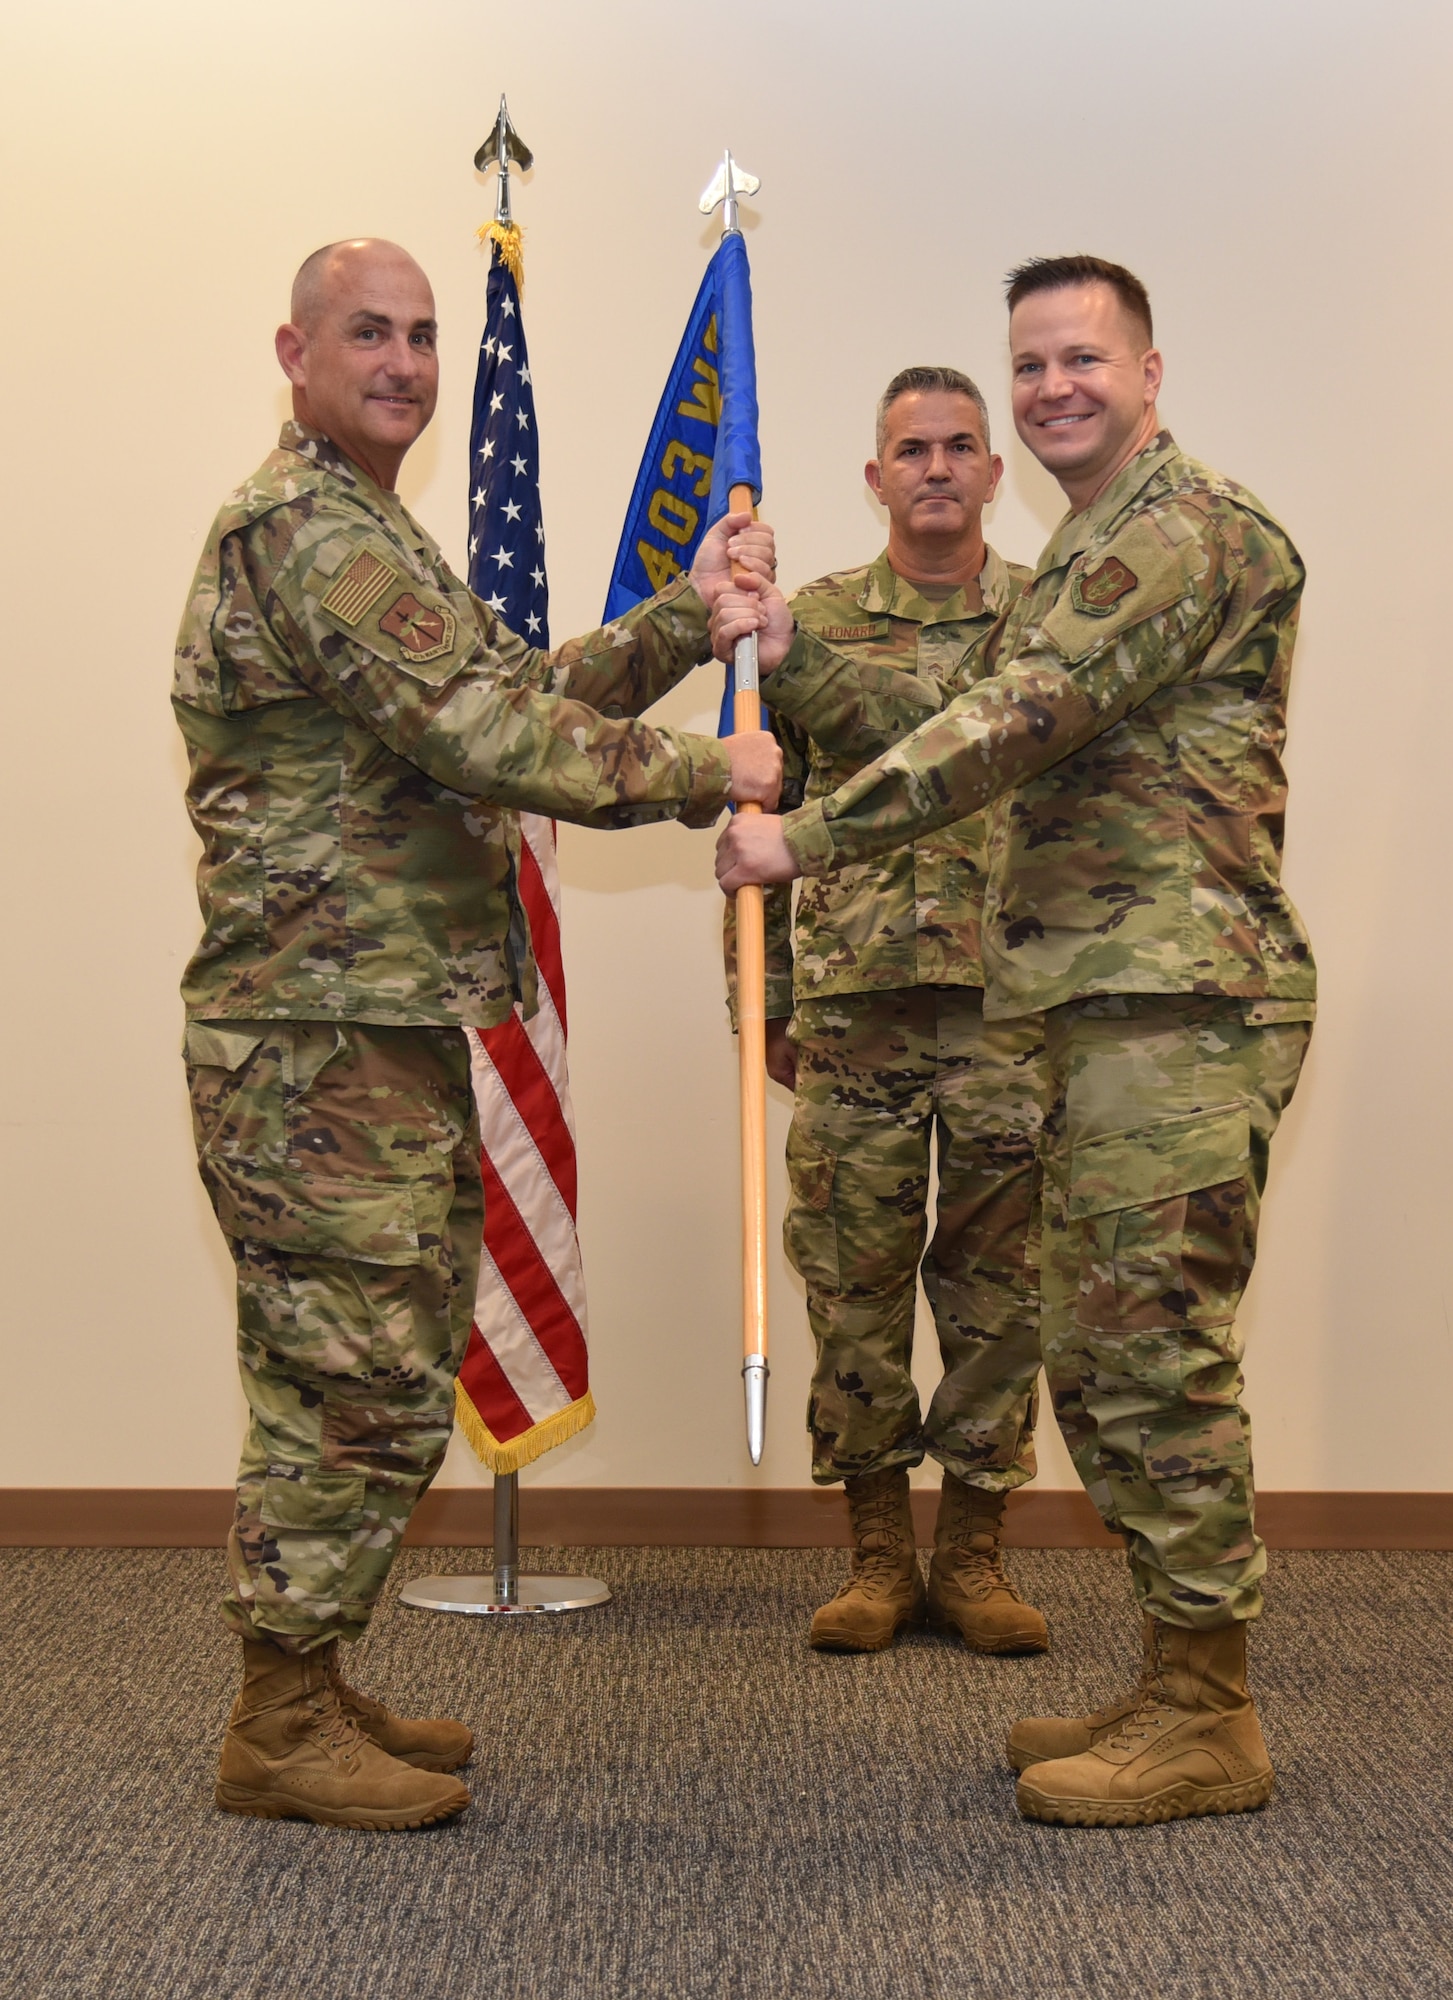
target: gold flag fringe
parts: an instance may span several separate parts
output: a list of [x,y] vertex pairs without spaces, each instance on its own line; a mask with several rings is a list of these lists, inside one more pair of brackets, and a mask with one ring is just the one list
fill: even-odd
[[498,221],[493,221],[481,227],[476,234],[481,243],[492,242],[498,247],[500,258],[510,273],[522,297],[523,290],[523,269],[522,232],[517,224],[504,224]]
[[512,1474],[585,1429],[597,1416],[591,1392],[533,1426],[528,1432],[503,1444],[493,1435],[461,1385],[456,1381],[456,1421],[477,1458],[495,1475]]

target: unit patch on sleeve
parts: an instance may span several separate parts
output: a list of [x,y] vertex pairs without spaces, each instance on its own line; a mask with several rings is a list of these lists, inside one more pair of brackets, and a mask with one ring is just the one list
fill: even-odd
[[1138,586],[1139,578],[1120,558],[1110,555],[1094,571],[1081,571],[1072,579],[1071,596],[1074,607],[1081,612],[1097,616],[1106,615],[1117,603]]
[[433,660],[450,651],[454,641],[456,622],[452,613],[440,606],[426,606],[411,592],[404,590],[378,619],[380,631],[395,639],[411,660],[421,663]]
[[365,549],[358,555],[333,582],[321,601],[321,606],[348,626],[354,626],[390,584],[399,581],[397,572]]

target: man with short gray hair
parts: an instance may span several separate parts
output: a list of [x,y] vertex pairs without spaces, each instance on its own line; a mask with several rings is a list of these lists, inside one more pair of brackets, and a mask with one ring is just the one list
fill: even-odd
[[[925,1613],[981,1653],[1034,1652],[1048,1644],[1044,1618],[1020,1599],[1001,1569],[1001,1524],[1007,1493],[1033,1476],[1033,1392],[1040,1356],[1030,1223],[1042,1051],[1038,1021],[984,1022],[979,935],[986,856],[981,819],[967,820],[863,867],[831,872],[805,885],[793,928],[790,890],[768,890],[768,1071],[796,1095],[787,1153],[791,1192],[784,1230],[788,1254],[804,1280],[817,1353],[809,1411],[815,1481],[845,1481],[855,1543],[850,1579],[812,1621],[811,1644],[836,1651],[878,1650]],[[913,726],[892,713],[896,702],[925,717],[981,677],[984,642],[1026,578],[984,544],[981,515],[1001,476],[982,395],[968,375],[946,367],[911,367],[894,376],[877,407],[876,454],[864,476],[889,515],[888,547],[871,565],[822,577],[795,593],[793,615],[852,663],[807,732],[779,718],[791,803],[827,795]],[[918,1569],[907,1472],[928,1453],[945,1469],[927,1593]],[[924,1417],[910,1369],[920,1261],[945,1371]],[[931,1139],[937,1131],[936,1234],[926,1251]]]
[[987,403],[977,384],[964,372],[949,366],[911,366],[898,372],[888,384],[877,404],[875,420],[875,449],[880,470],[887,446],[889,414],[894,404],[903,397],[912,394],[940,394],[965,396],[978,410],[985,451],[990,448],[990,421]]

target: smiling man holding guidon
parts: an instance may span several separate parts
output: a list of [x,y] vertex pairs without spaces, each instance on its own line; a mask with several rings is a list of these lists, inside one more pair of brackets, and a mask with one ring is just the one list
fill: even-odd
[[217,1802],[231,1812],[382,1830],[428,1824],[463,1810],[471,1731],[457,1720],[404,1720],[348,1686],[337,1647],[366,1628],[411,1514],[443,1460],[476,1292],[482,1228],[480,1145],[465,1034],[537,1010],[537,971],[520,886],[520,810],[611,829],[667,819],[706,826],[728,800],[775,803],[781,755],[763,732],[721,742],[630,720],[708,655],[707,611],[735,561],[771,572],[771,529],[729,514],[705,537],[688,576],[597,632],[545,653],[510,631],[455,575],[394,490],[403,459],[435,411],[439,366],[432,290],[417,263],[395,244],[361,238],[321,249],[302,265],[277,345],[295,411],[274,452],[222,507],[203,552],[178,641],[173,702],[189,753],[188,809],[204,847],[197,875],[204,934],[184,977],[188,1076],[201,1172],[237,1268],[239,1365],[252,1413],[238,1478],[224,1616],[243,1644],[243,1683],[224,1742]]
[[[739,818],[721,838],[721,886],[825,875],[988,808],[989,872],[982,925],[987,1019],[1016,1020],[1043,1008],[1050,1098],[1040,1149],[1044,1169],[1043,1342],[1057,1418],[1104,1520],[1125,1536],[1146,1636],[1142,1681],[1128,1698],[1087,1718],[1020,1722],[1009,1743],[1026,1815],[1073,1825],[1122,1825],[1253,1808],[1269,1797],[1274,1777],[1245,1680],[1245,1625],[1260,1613],[1264,1549],[1254,1530],[1249,1422],[1242,1407],[1237,1308],[1251,1270],[1271,1136],[1296,1082],[1313,1019],[1314,970],[1305,932],[1279,881],[1286,787],[1280,760],[1303,567],[1285,532],[1254,495],[1185,456],[1158,422],[1161,367],[1144,286],[1118,264],[1080,256],[1035,260],[1010,275],[1014,418],[1021,438],[1060,483],[1071,506],[990,652],[992,672],[827,797],[780,817]],[[747,585],[720,598],[713,630],[718,653],[755,628],[773,710],[806,727],[853,664],[822,637],[798,630],[779,592]]]

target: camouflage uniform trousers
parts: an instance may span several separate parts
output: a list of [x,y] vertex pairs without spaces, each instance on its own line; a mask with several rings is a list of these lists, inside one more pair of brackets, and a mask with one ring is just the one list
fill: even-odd
[[299,1651],[363,1632],[412,1511],[441,1465],[453,1423],[454,1383],[472,1320],[483,1220],[478,1137],[466,1038],[458,1029],[228,1021],[190,1023],[187,1054],[200,1169],[237,1267],[239,1368],[252,1414],[239,1469],[223,1616],[233,1630]]
[[[1005,1492],[1034,1476],[1033,1426],[1040,1355],[1033,1227],[1043,1057],[1039,1020],[984,1023],[982,991],[973,987],[923,986],[798,1002],[790,1033],[797,1052],[796,1100],[787,1151],[791,1193],[783,1231],[788,1255],[804,1281],[817,1354],[808,1413],[815,1481],[826,1484],[868,1471],[919,1464],[927,1452],[970,1484]],[[945,1369],[924,1420],[910,1370],[919,1262]],[[935,1234],[925,1257],[931,1138],[936,1129],[939,1182]]]
[[1258,1616],[1266,1556],[1255,1531],[1249,1419],[1241,1406],[1243,1345],[1234,1321],[1252,1266],[1272,1132],[1294,1089],[1311,1030],[1308,1020],[1256,1021],[1270,1012],[1265,1003],[1193,996],[1107,995],[1066,1003],[1043,1016],[1050,1082],[1043,1141],[1043,1332],[1045,1363],[1055,1413],[1082,1480],[1106,1524],[1126,1537],[1134,1586],[1142,1608],[1170,1624],[1207,1629]]

